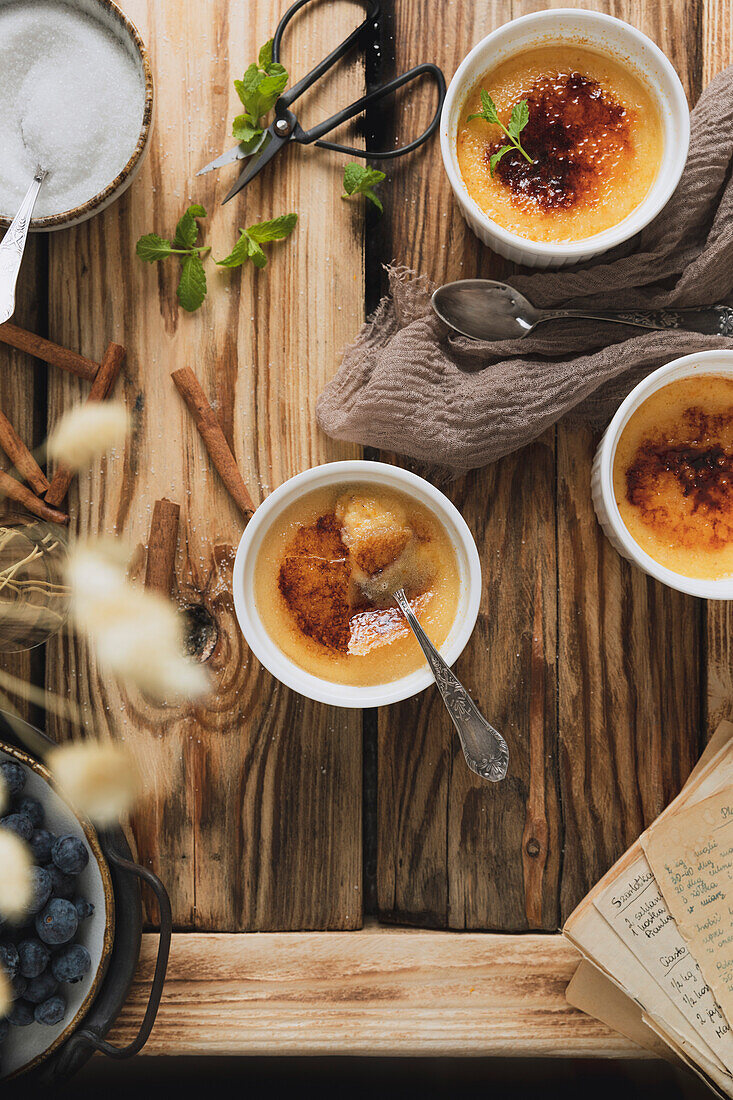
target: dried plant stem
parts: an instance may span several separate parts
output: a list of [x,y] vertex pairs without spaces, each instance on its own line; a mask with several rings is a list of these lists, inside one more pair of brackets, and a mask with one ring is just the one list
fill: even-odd
[[81,725],[79,711],[75,705],[50,692],[21,680],[0,668],[0,695],[4,700],[13,695],[35,704],[59,716],[75,723]]

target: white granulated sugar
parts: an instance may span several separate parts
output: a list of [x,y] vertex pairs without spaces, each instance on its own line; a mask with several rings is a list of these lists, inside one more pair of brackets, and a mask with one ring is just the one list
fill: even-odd
[[142,122],[145,91],[140,64],[122,41],[100,23],[58,0],[19,0],[0,6],[0,212],[11,216],[19,205],[38,163],[48,171],[33,214],[40,217],[62,213],[83,203],[105,189],[123,169],[135,150]]

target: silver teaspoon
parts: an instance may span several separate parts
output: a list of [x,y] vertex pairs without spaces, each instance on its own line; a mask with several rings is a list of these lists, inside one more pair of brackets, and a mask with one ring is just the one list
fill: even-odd
[[472,339],[488,341],[520,338],[528,335],[538,324],[551,320],[578,318],[613,322],[654,330],[682,329],[709,335],[733,336],[733,308],[720,305],[702,308],[618,311],[598,309],[561,309],[545,310],[537,308],[523,295],[508,284],[491,280],[469,279],[446,284],[435,291],[432,297],[433,308],[438,317],[457,332]]
[[30,186],[0,245],[0,323],[4,323],[13,315],[15,307],[15,289],[24,253],[27,236],[34,206],[47,171],[38,166]]
[[498,731],[491,726],[481,714],[466,690],[440,655],[421,627],[409,604],[404,589],[400,588],[393,595],[423,651],[449,714],[457,730],[468,768],[483,778],[495,782],[502,780],[507,774],[509,755],[507,744]]

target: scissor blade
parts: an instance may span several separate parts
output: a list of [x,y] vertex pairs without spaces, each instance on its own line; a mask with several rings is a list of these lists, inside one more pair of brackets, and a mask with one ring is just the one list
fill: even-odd
[[289,137],[280,137],[270,127],[266,132],[270,139],[267,145],[256,160],[243,170],[239,178],[222,201],[223,206],[244,188],[289,141]]
[[244,158],[246,154],[242,151],[241,145],[237,145],[210,162],[196,173],[197,177],[224,166],[237,160]]
[[252,156],[261,151],[269,136],[267,129],[262,134],[258,143],[250,152],[245,152],[240,144],[227,151],[204,167],[196,173],[197,176],[205,174],[213,170],[218,169],[236,161],[247,157]]

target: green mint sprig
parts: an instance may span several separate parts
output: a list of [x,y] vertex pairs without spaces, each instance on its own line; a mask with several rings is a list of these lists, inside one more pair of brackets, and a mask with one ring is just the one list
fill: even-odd
[[490,157],[490,173],[493,178],[496,166],[503,156],[509,151],[516,150],[531,164],[534,160],[521,145],[519,136],[529,121],[529,108],[527,99],[520,100],[512,109],[508,126],[505,126],[499,117],[497,109],[491,97],[482,87],[480,91],[482,111],[467,116],[469,121],[476,118],[481,118],[491,124],[498,125],[510,141]]
[[245,72],[242,79],[234,81],[234,86],[245,109],[244,113],[235,117],[232,130],[234,138],[242,145],[245,155],[250,155],[260,149],[264,142],[264,129],[260,124],[262,119],[272,108],[287,85],[289,78],[288,73],[282,65],[272,61],[272,52],[273,40],[271,39],[260,49],[257,63],[252,63]]
[[344,167],[343,181],[344,193],[341,198],[347,198],[355,195],[362,194],[379,209],[380,213],[383,212],[383,204],[373,189],[386,178],[384,172],[351,161]]
[[181,307],[191,313],[200,307],[207,293],[206,277],[201,256],[209,251],[209,246],[198,246],[196,243],[199,231],[198,219],[206,216],[206,211],[201,205],[195,204],[189,207],[178,222],[173,242],[152,233],[142,236],[137,242],[136,253],[139,258],[148,263],[154,263],[173,255],[183,256],[183,261],[177,294]]
[[240,229],[240,237],[230,254],[220,261],[215,261],[218,266],[233,268],[241,266],[249,259],[258,268],[266,267],[268,260],[263,248],[262,244],[288,237],[294,229],[298,219],[297,213],[289,213],[270,220],[255,224],[245,229]]

